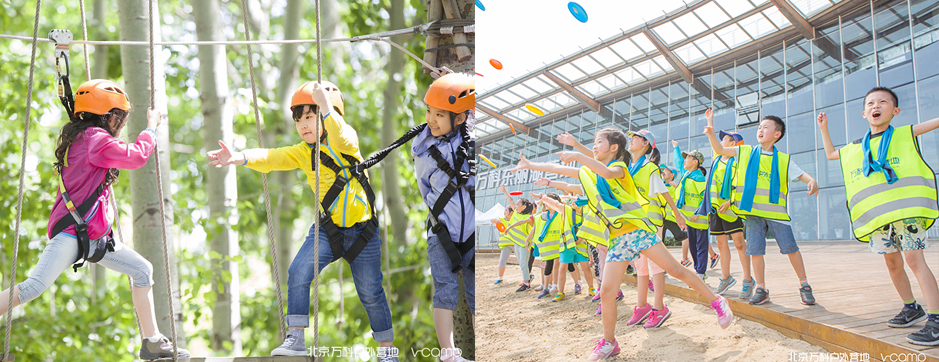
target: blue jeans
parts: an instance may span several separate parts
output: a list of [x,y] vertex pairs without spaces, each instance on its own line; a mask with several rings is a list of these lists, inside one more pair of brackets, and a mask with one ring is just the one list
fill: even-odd
[[[428,254],[434,286],[433,307],[450,310],[456,310],[459,296],[458,273],[452,272],[450,259],[434,233],[430,233],[427,239],[428,247]],[[475,314],[475,273],[468,269],[469,262],[474,258],[475,247],[462,256],[462,270],[466,301],[472,313]],[[469,240],[465,242],[474,242],[474,240]]]
[[747,255],[765,255],[766,243],[766,237],[768,230],[772,230],[781,254],[787,255],[799,251],[791,226],[774,220],[751,215],[746,218]]
[[[381,247],[382,241],[377,231],[350,265],[353,279],[359,299],[366,311],[375,341],[389,342],[394,340],[391,315],[382,284],[383,277],[381,269]],[[288,327],[309,327],[310,300],[311,284],[314,278],[314,259],[316,247],[315,225],[310,228],[308,236],[295,257],[288,270],[288,310],[286,321]],[[325,228],[321,227],[319,239],[319,272],[332,262],[333,254]],[[348,228],[339,228],[342,238],[343,250],[347,251],[365,229],[366,223],[360,223]]]

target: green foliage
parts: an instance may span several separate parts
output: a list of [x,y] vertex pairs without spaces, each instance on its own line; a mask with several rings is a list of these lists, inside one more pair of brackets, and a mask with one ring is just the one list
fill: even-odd
[[[211,287],[213,279],[231,280],[232,275],[213,275],[211,266],[227,259],[207,251],[204,240],[219,232],[226,220],[209,220],[205,188],[207,163],[203,142],[203,124],[199,98],[197,46],[165,46],[170,56],[165,66],[171,146],[172,188],[177,236],[180,286],[189,342],[209,345],[212,309],[218,294]],[[92,302],[92,277],[86,268],[77,273],[66,272],[49,292],[15,310],[11,349],[21,361],[131,361],[139,346],[139,335],[126,277],[109,271],[103,295]],[[45,245],[47,219],[55,198],[53,145],[65,118],[55,94],[51,44],[39,42],[32,108],[16,281],[24,280]],[[279,344],[277,301],[269,281],[261,288],[246,288],[244,282],[258,275],[268,275],[271,261],[260,173],[238,167],[237,230],[242,254],[230,259],[240,264],[243,351],[246,356],[266,355]],[[0,261],[3,289],[8,288],[25,111],[30,42],[4,40],[0,40],[0,195],[0,239],[3,245]],[[382,43],[324,44],[324,59],[341,58],[339,69],[325,68],[324,79],[337,83],[346,97],[347,120],[358,132],[362,154],[366,156],[382,148],[380,129],[384,87],[389,76],[383,69],[389,52],[398,51]],[[396,343],[405,359],[412,360],[410,349],[437,348],[431,312],[432,281],[427,266],[394,274],[387,294],[393,317]],[[325,269],[320,283],[320,346],[379,346],[370,337],[367,315],[357,298],[348,265],[343,261],[345,284],[339,285],[336,265]],[[392,227],[411,227],[409,240],[384,240],[390,244],[390,269],[426,263],[426,244],[420,235],[427,209],[416,189],[405,188],[403,197],[410,224]],[[257,147],[245,47],[227,47],[231,88],[236,109],[235,133],[247,140],[247,147]],[[423,73],[419,63],[409,58],[403,72],[398,110],[393,118],[399,134],[423,121],[422,95],[433,79]],[[342,37],[391,30],[388,22],[389,0],[356,0],[341,3]],[[296,199],[298,207],[280,210],[281,221],[295,224],[302,241],[311,222],[313,193],[300,171],[290,171],[291,187],[282,190],[271,184],[272,208],[279,209],[279,199]],[[163,40],[196,39],[191,9],[184,0],[160,1]],[[32,35],[34,2],[23,0],[0,0],[0,34]],[[63,5],[46,3],[42,12],[39,34],[42,38],[53,28],[71,30],[77,39],[82,37],[77,2]],[[281,46],[254,47],[257,75],[270,86],[280,59]],[[259,103],[266,137],[271,136],[278,123],[290,117],[281,113],[273,91],[261,89]],[[222,1],[223,27],[231,40],[244,39],[239,1]],[[299,61],[300,82],[316,79],[315,46],[302,46]],[[282,32],[284,0],[264,1],[261,5],[270,17],[270,38]],[[125,229],[130,229],[129,181],[126,171],[115,186]],[[111,0],[104,33],[90,31],[90,39],[118,40],[116,3]],[[389,156],[399,159],[400,185],[414,185],[408,146]],[[85,79],[82,46],[71,46],[73,89]],[[424,7],[420,0],[410,0],[404,10],[407,27],[423,23]],[[313,2],[305,3],[300,38],[315,38]],[[108,77],[122,83],[119,46],[108,50]],[[265,146],[287,146],[300,141],[293,130],[288,128],[283,135],[265,139]],[[417,54],[423,54],[424,36],[413,35],[393,39]],[[374,190],[381,192],[381,173],[376,168],[370,173]],[[121,138],[132,143],[136,135],[123,134]],[[405,295],[417,304],[399,303]],[[339,294],[345,298],[341,312]]]

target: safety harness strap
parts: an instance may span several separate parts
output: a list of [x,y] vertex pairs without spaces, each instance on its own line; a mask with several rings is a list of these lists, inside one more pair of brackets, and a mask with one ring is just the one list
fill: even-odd
[[[350,264],[365,247],[377,231],[378,224],[375,209],[375,195],[364,172],[359,171],[359,162],[355,157],[347,154],[340,154],[349,164],[349,166],[341,167],[330,157],[326,153],[321,151],[320,156],[320,162],[335,173],[335,180],[325,195],[321,203],[323,211],[320,215],[321,226],[326,230],[333,255],[333,262],[341,257],[347,260]],[[332,220],[328,210],[352,179],[358,180],[366,194],[368,205],[371,210],[371,217],[366,223],[366,227],[347,251],[343,250],[342,236],[337,225]],[[342,177],[342,169],[349,170],[351,178]],[[315,148],[311,152],[311,160],[315,159]],[[315,161],[312,166],[315,171],[316,166]]]

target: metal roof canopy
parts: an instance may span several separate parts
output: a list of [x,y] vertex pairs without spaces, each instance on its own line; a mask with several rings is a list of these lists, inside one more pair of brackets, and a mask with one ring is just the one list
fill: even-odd
[[[510,119],[515,118],[528,125],[534,125],[582,110],[582,105],[607,117],[622,118],[599,104],[639,89],[671,81],[676,72],[699,93],[710,94],[710,87],[694,80],[694,71],[705,71],[715,65],[779,44],[784,39],[803,37],[809,33],[815,38],[814,24],[823,23],[869,2],[857,0],[792,0],[698,0],[653,20],[584,49],[478,96],[477,104]],[[508,127],[499,127],[492,122],[497,119],[490,114],[478,118],[477,125],[482,125],[487,129],[477,129],[481,143],[506,133]],[[840,47],[823,38],[818,38],[825,41],[815,44],[822,50],[840,60]],[[526,103],[536,104],[551,114],[540,118],[522,109]],[[813,15],[809,21],[801,14]]]

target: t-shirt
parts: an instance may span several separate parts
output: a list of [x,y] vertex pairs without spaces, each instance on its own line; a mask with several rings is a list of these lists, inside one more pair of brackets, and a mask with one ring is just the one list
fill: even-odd
[[665,184],[658,172],[653,172],[650,176],[648,191],[648,197],[657,197],[661,194],[668,193],[668,189],[667,189]]

